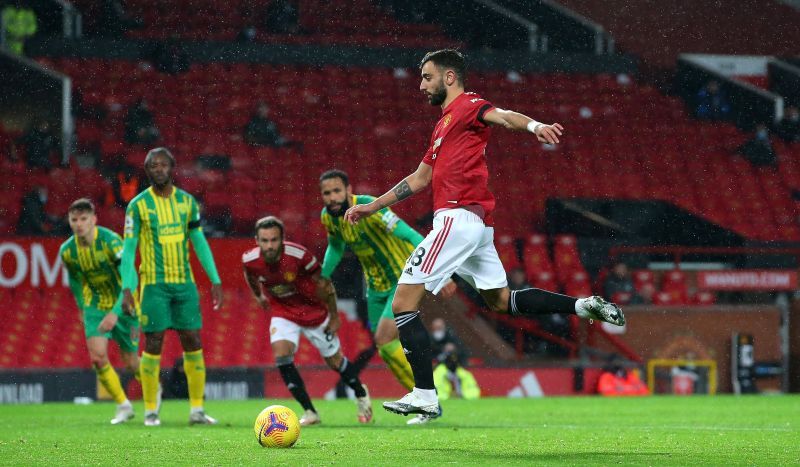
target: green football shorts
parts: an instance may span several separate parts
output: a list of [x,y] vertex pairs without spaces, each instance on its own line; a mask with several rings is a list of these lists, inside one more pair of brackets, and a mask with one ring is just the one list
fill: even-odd
[[103,311],[93,307],[88,307],[83,311],[85,335],[87,339],[91,337],[104,337],[115,341],[123,352],[132,353],[138,353],[140,332],[139,321],[138,317],[122,314],[118,319],[116,326],[109,332],[103,333],[98,330],[98,326],[109,312]]
[[392,303],[397,287],[396,285],[388,291],[384,292],[379,292],[369,289],[367,291],[368,321],[369,319],[370,328],[374,333],[377,328],[378,324],[381,319],[389,319],[393,320],[394,316],[392,310]]
[[195,283],[186,283],[184,284],[148,284],[142,289],[140,305],[142,330],[147,333],[163,331],[167,329],[184,330],[199,330],[202,326],[202,316],[200,311],[198,290]]

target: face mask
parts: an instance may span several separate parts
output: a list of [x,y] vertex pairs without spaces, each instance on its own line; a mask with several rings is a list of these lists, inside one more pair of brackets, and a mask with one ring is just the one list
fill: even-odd
[[438,341],[443,340],[446,335],[446,331],[441,330],[437,330],[432,332],[432,336],[434,340]]

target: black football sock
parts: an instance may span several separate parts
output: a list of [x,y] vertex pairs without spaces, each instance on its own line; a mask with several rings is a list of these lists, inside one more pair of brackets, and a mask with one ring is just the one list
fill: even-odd
[[432,356],[429,334],[421,319],[418,311],[401,312],[394,317],[399,331],[399,337],[405,353],[406,358],[410,364],[414,377],[416,388],[430,390],[435,390],[433,379]]
[[303,380],[293,362],[288,364],[280,365],[277,367],[287,388],[300,405],[306,410],[316,411],[305,388]]
[[543,290],[535,288],[529,288],[510,292],[508,307],[509,314],[518,316],[523,315],[550,314],[556,313],[575,314],[575,306],[577,299],[573,297]]
[[359,398],[366,396],[366,391],[359,379],[357,370],[354,365],[351,365],[346,357],[342,357],[342,362],[338,370],[343,381],[355,392],[355,396]]
[[373,345],[364,350],[358,355],[354,361],[350,362],[350,365],[354,367],[359,374],[366,366],[375,354],[377,352],[377,348]]

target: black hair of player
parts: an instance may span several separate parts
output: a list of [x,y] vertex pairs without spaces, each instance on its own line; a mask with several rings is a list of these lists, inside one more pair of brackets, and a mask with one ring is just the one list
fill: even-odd
[[281,238],[283,241],[285,229],[283,222],[278,218],[274,216],[266,216],[256,221],[255,226],[255,234],[257,238],[258,232],[262,229],[279,228]]
[[464,87],[466,78],[466,61],[464,55],[460,52],[454,49],[440,49],[440,50],[429,52],[424,56],[419,66],[420,71],[426,63],[430,61],[434,63],[439,69],[446,70],[453,70],[460,85]]
[[341,170],[337,169],[332,169],[324,172],[320,175],[319,180],[320,185],[325,180],[337,178],[341,179],[345,187],[347,187],[350,185],[349,181],[349,177],[347,173]]
[[87,198],[81,198],[76,200],[70,205],[68,209],[68,213],[78,212],[83,213],[95,214],[95,207],[91,200]]
[[155,155],[162,154],[166,156],[169,160],[172,168],[176,167],[176,159],[169,150],[165,147],[158,147],[152,149],[147,153],[144,164],[146,168],[150,163]]

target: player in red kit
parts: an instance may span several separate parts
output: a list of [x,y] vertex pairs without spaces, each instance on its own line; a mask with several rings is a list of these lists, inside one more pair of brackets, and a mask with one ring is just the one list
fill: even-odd
[[488,187],[488,173],[485,150],[493,126],[533,133],[541,143],[557,144],[564,128],[559,124],[543,124],[519,113],[498,108],[478,95],[464,91],[465,63],[463,55],[456,50],[445,49],[428,53],[421,62],[421,89],[432,105],[441,107],[442,114],[435,128],[423,160],[416,171],[397,184],[393,189],[370,203],[351,207],[344,216],[348,221],[355,222],[432,185],[435,215],[432,230],[409,258],[399,282],[392,306],[401,341],[415,379],[415,388],[400,400],[382,404],[386,410],[405,415],[412,413],[432,415],[438,413],[438,400],[434,386],[429,335],[419,316],[419,304],[426,290],[436,295],[455,272],[478,290],[493,311],[515,315],[532,315],[550,313],[569,313],[622,326],[626,320],[618,306],[599,297],[577,298],[533,288],[511,292],[507,285],[506,274],[493,243],[493,215],[495,199]]
[[284,225],[277,217],[269,216],[256,221],[255,238],[258,246],[245,252],[242,257],[245,279],[258,303],[271,313],[270,330],[271,345],[278,369],[288,389],[305,410],[300,420],[302,426],[320,423],[320,419],[305,388],[303,380],[293,362],[301,332],[318,349],[328,366],[339,373],[346,384],[355,392],[359,422],[368,424],[372,419],[371,403],[365,386],[360,382],[357,372],[342,353],[337,332],[340,326],[335,291],[331,281],[321,277],[321,267],[319,262],[304,246],[284,240]]

